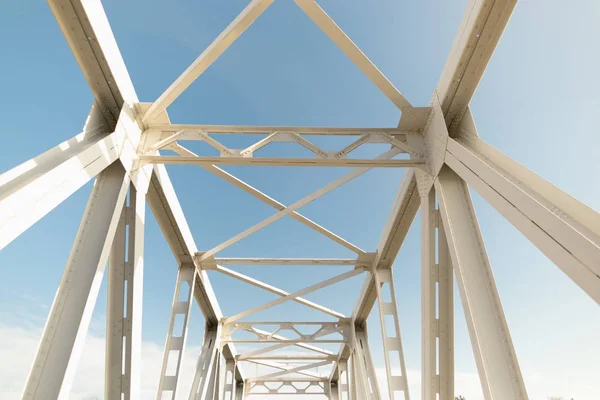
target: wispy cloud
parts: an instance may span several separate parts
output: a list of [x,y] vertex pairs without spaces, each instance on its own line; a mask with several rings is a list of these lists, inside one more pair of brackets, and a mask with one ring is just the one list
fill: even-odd
[[[30,319],[24,318],[18,323],[12,324],[20,318],[14,315],[8,320],[3,318],[0,327],[0,398],[10,400],[19,398],[26,379],[37,348],[42,329],[41,325],[34,325]],[[89,396],[98,396],[102,399],[104,388],[104,370],[105,338],[92,333],[88,335],[78,368],[70,399],[79,400]],[[530,398],[543,400],[552,395],[572,396],[577,399],[591,399],[596,397],[592,381],[588,387],[575,386],[567,380],[553,380],[536,371],[524,371],[525,378]],[[145,340],[142,345],[142,378],[141,399],[155,399],[162,359],[163,345]],[[456,393],[464,396],[470,400],[482,400],[483,396],[477,373],[456,371],[455,383]],[[177,399],[187,399],[196,366],[196,361],[200,351],[200,346],[192,346],[187,348],[182,364],[181,377],[182,390],[178,394]],[[421,388],[420,371],[412,369],[407,371],[411,398],[415,400],[420,400]],[[388,400],[385,368],[379,367],[376,371],[383,400]],[[323,400],[320,396],[308,397],[304,400]],[[258,396],[254,396],[255,400],[263,400]],[[274,398],[270,396],[264,399]]]

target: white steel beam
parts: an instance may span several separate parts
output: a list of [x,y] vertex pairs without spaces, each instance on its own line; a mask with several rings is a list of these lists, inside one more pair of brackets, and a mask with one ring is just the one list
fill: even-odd
[[[179,388],[179,377],[181,365],[186,347],[189,320],[196,283],[197,275],[195,268],[192,265],[187,267],[181,267],[178,272],[167,336],[164,350],[157,394],[157,400],[165,400],[165,392],[171,393],[171,400],[175,400],[177,392]],[[170,365],[175,365],[175,369],[171,375],[167,370],[170,357],[175,357],[176,361]],[[182,327],[175,326],[177,316],[181,316],[182,320]],[[180,301],[181,294],[184,294],[184,301]]]
[[509,399],[524,400],[528,398],[519,366],[492,272],[468,190],[464,181],[445,165],[434,183],[452,262],[456,276],[484,396],[487,399]]
[[[298,341],[297,343],[289,343],[284,346],[279,347],[286,347],[292,345],[302,349],[311,351],[330,356],[334,355],[334,353],[328,350],[324,349]],[[239,362],[265,353],[271,350],[259,349],[254,351],[242,354],[237,355],[236,358]],[[289,342],[288,338],[284,336],[277,334],[273,334],[272,337],[278,340],[282,341]],[[268,335],[272,333],[260,329],[254,328],[254,331],[260,333],[264,335]]]
[[468,5],[436,89],[450,134],[454,136],[456,126],[461,120],[479,83],[518,0],[471,0]]
[[43,333],[40,344],[23,393],[23,399],[67,398],[74,377],[76,368],[83,346],[113,240],[129,186],[129,180],[120,163],[116,162],[98,175],[87,205]]
[[[306,205],[337,188],[365,173],[372,168],[357,168],[352,171],[337,179],[309,195],[297,201],[283,210],[276,213],[253,226],[238,234],[210,250],[202,254],[199,260],[200,262],[205,260],[217,253],[258,231],[284,217],[294,211]],[[388,159],[398,154],[397,149],[392,149],[377,157],[377,159]]]
[[[93,93],[100,110],[105,117],[108,127],[107,132],[115,130],[117,121],[124,105],[132,106],[139,102],[100,0],[48,0],[51,9]],[[175,256],[179,263],[192,263],[192,256],[196,251],[196,247],[164,166],[154,166],[147,197],[148,202]],[[196,299],[209,324],[215,327],[222,315],[205,272],[200,274]]]
[[352,389],[351,379],[348,366],[348,360],[340,360],[337,364],[338,378],[337,383],[339,395],[339,399],[350,400],[357,400],[354,393]]
[[306,294],[310,293],[339,282],[348,279],[361,273],[365,270],[363,267],[358,267],[351,271],[338,275],[334,277],[289,294],[280,298],[248,310],[239,313],[233,316],[224,319],[224,323],[230,323],[273,307]]
[[[436,89],[450,134],[452,135],[456,124],[461,121],[470,101],[512,12],[517,0],[471,0],[466,11]],[[392,211],[378,247],[378,251],[382,265],[377,264],[376,268],[385,268],[393,263],[418,209],[420,200],[416,190],[416,180],[413,172],[407,171]],[[364,325],[376,299],[373,279],[365,282],[353,314],[358,325]]]
[[87,119],[83,132],[36,157],[0,175],[0,250],[8,244],[117,159],[119,155],[119,143],[115,134],[108,134],[109,129],[97,104],[94,104]]
[[272,380],[281,377],[285,375],[307,370],[315,368],[326,365],[332,362],[328,360],[324,360],[326,361],[321,361],[314,363],[309,364],[287,369],[269,374],[252,378],[250,378],[246,381],[252,382]]
[[236,364],[235,360],[227,360],[225,363],[225,375],[224,373],[222,392],[221,398],[224,400],[236,400],[237,390],[237,382],[235,376],[235,370]]
[[113,129],[118,119],[124,104],[131,106],[138,101],[133,85],[109,24],[100,0],[48,0],[49,5],[80,67],[97,102],[107,121]]
[[422,335],[422,372],[421,387],[423,400],[436,400],[438,395],[440,399],[449,399],[454,398],[454,384],[453,295],[453,277],[446,239],[436,206],[435,190],[433,188],[427,196],[421,197],[421,247],[422,275],[421,279]]
[[219,364],[221,356],[219,349],[220,347],[218,330],[207,328],[205,330],[204,340],[197,364],[195,373],[190,391],[189,400],[218,400],[219,376]]
[[130,183],[129,194],[129,204],[123,207],[109,258],[107,319],[105,367],[105,396],[106,400],[136,399],[140,397],[142,308],[143,290],[143,257],[145,210],[145,195],[136,191],[134,185]]
[[[383,231],[377,250],[376,269],[390,269],[409,230],[419,208],[420,202],[414,170],[407,170],[404,175],[391,211]],[[374,277],[371,275],[366,277],[365,281],[355,308],[352,317],[356,322],[356,326],[365,326],[368,317],[373,306],[377,300],[377,294]]]
[[419,159],[357,159],[315,158],[251,157],[225,156],[172,156],[150,155],[141,155],[140,160],[143,165],[148,164],[181,164],[204,165],[258,166],[290,166],[313,167],[350,167],[373,168],[392,168],[413,167],[424,168],[425,162]]
[[293,0],[309,17],[345,54],[400,110],[402,110],[412,106],[406,99],[385,76],[329,16],[314,0]]
[[217,302],[216,297],[205,271],[200,270],[194,261],[194,255],[198,250],[170,180],[164,167],[155,166],[150,183],[148,194],[148,203],[179,265],[184,266],[195,266],[197,270],[196,287],[193,293],[196,301],[203,313],[207,324],[212,327],[216,326],[223,315]]
[[274,0],[253,0],[235,19],[183,73],[152,105],[145,113],[143,119],[145,122],[149,122],[162,112],[180,96],[218,57],[222,55],[227,48],[268,8]]
[[376,371],[371,354],[367,335],[366,328],[355,329],[354,355],[353,356],[360,367],[364,376],[365,383],[364,387],[368,397],[367,398],[371,400],[381,400],[381,395],[379,387],[378,377]]
[[[379,308],[380,321],[384,351],[384,356],[387,378],[388,393],[390,399],[397,399],[395,392],[402,392],[405,400],[410,400],[404,355],[398,314],[397,309],[395,291],[392,270],[378,270],[374,271]],[[390,315],[393,322],[392,326],[387,325],[385,317]],[[392,365],[399,365],[400,369],[399,373],[392,368]],[[384,291],[390,294],[386,296],[390,301],[388,302],[384,300]],[[393,356],[398,362],[392,362]]]
[[[259,365],[265,366],[283,371],[284,371],[290,368],[286,365],[276,362],[268,361],[253,359],[247,359],[243,360],[254,364]],[[320,379],[321,377],[313,372],[307,371],[299,371],[298,374],[304,376],[311,378],[315,378]],[[301,380],[307,378],[300,378]]]
[[148,130],[157,130],[162,132],[161,139],[166,139],[172,136],[173,133],[182,132],[177,140],[203,140],[198,134],[198,132],[203,132],[211,134],[218,134],[253,135],[258,134],[271,135],[274,133],[284,134],[293,133],[305,136],[360,136],[374,134],[388,134],[399,139],[408,134],[415,134],[416,132],[404,129],[397,128],[375,127],[366,128],[346,127],[316,127],[294,126],[253,126],[231,125],[209,125],[187,124],[168,124],[152,122],[147,124]]
[[358,260],[354,259],[337,259],[333,258],[329,259],[321,258],[215,258],[215,263],[219,265],[255,266],[354,266],[360,264]]
[[316,361],[327,360],[334,361],[338,358],[335,355],[331,356],[308,355],[296,354],[282,355],[272,355],[248,357],[243,360],[248,361],[266,361],[270,360],[275,361]]
[[448,142],[446,162],[453,170],[479,193],[590,296],[600,305],[600,214],[594,211],[475,136],[466,133]]
[[[283,297],[291,295],[290,293],[258,280],[239,273],[235,271],[217,265],[217,266],[211,269],[219,272],[236,279],[247,283]],[[293,301],[337,318],[345,318],[345,316],[340,313],[300,297],[292,298]]]
[[438,391],[440,399],[454,398],[454,383],[455,379],[454,370],[454,277],[447,240],[443,225],[439,216],[439,208],[437,213],[438,237],[438,264],[437,268],[438,292],[437,300],[439,317],[437,322],[438,352],[437,356],[438,360]]
[[[287,208],[285,205],[272,198],[238,178],[216,166],[212,165],[202,165],[201,167],[241,189],[267,204],[281,211]],[[365,253],[363,250],[299,213],[295,211],[289,213],[290,217],[327,237],[335,242],[360,255]],[[196,156],[194,154],[182,146],[178,145],[171,148],[178,153],[191,156]]]

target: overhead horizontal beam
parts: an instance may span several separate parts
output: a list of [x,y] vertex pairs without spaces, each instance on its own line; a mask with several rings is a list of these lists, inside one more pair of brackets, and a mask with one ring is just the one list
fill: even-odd
[[203,52],[152,105],[145,113],[143,119],[145,121],[150,121],[166,109],[171,104],[232,44],[271,4],[275,0],[253,0],[235,19]]
[[262,355],[246,358],[245,361],[269,360],[276,361],[312,361],[325,360],[334,361],[337,359],[337,355],[329,356],[307,355],[301,355],[292,354],[288,355],[272,355],[268,356]]
[[295,2],[307,15],[345,54],[400,110],[402,110],[412,106],[400,92],[371,61],[345,33],[314,0],[295,0]]
[[221,265],[259,266],[353,266],[358,264],[358,260],[354,259],[337,259],[315,258],[215,258],[215,263]]
[[196,132],[204,132],[208,134],[246,134],[250,135],[259,134],[269,135],[275,132],[286,133],[296,133],[301,135],[332,136],[360,136],[370,134],[384,133],[395,136],[398,135],[413,134],[414,132],[396,128],[383,128],[373,127],[369,128],[333,127],[314,127],[292,126],[249,126],[227,125],[206,125],[149,123],[146,127],[150,130],[158,130],[164,133],[161,139],[168,137],[169,133],[182,132],[181,140],[200,140],[199,136],[193,134]]
[[364,159],[341,159],[307,158],[257,157],[248,158],[244,157],[230,157],[188,156],[165,156],[143,155],[139,157],[142,164],[183,164],[206,165],[225,165],[248,166],[292,166],[315,167],[349,167],[372,168],[383,168],[416,167],[423,168],[425,163],[423,160],[401,159],[382,160]]

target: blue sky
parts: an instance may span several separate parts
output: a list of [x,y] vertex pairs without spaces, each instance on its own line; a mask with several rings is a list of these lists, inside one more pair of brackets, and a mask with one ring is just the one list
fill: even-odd
[[[594,180],[599,174],[597,124],[600,57],[600,5],[592,0],[572,2],[524,0],[519,3],[471,104],[481,137],[596,210],[600,210],[600,187]],[[239,40],[168,109],[173,122],[220,124],[390,127],[397,125],[399,112],[290,0],[277,0]],[[473,199],[530,398],[541,399],[553,395],[591,400],[600,390],[597,374],[600,369],[600,315],[598,306],[492,208],[473,191]],[[91,93],[46,3],[9,1],[0,15],[0,44],[2,48],[0,113],[5,131],[0,152],[0,171],[4,171],[79,133],[92,101]],[[5,276],[0,282],[0,361],[0,398],[17,398],[27,374],[43,324],[57,286],[91,187],[89,183],[0,253],[0,266]],[[467,1],[428,0],[417,2],[382,0],[376,2],[320,0],[320,4],[415,106],[426,106],[440,75]],[[104,0],[105,9],[141,101],[154,101],[247,4],[247,0],[131,1]],[[209,249],[273,213],[273,209],[196,166],[168,168],[199,249]],[[381,169],[369,173],[302,209],[303,214],[367,250],[374,251],[402,176],[402,170]],[[148,209],[144,309],[144,357],[159,358],[168,322],[177,264]],[[420,272],[419,219],[418,215],[395,264],[396,289],[409,377],[416,388],[420,363]],[[292,220],[285,219],[223,252],[224,256],[291,257],[347,257],[347,251]],[[226,169],[285,204],[291,204],[347,171],[315,169],[251,167]],[[102,350],[106,296],[100,295],[72,398],[95,393],[102,368],[95,355]],[[456,349],[457,391],[472,399],[480,398],[471,347],[457,294],[456,313]],[[211,272],[210,276],[225,316],[273,299],[271,295]],[[249,267],[238,270],[291,291],[342,272],[334,267],[306,275],[303,270]],[[357,278],[306,297],[350,314],[363,278]],[[295,304],[263,314],[271,319],[311,318],[316,314]],[[383,368],[376,312],[368,322],[376,367]],[[198,309],[192,315],[190,357],[201,343],[203,322]]]

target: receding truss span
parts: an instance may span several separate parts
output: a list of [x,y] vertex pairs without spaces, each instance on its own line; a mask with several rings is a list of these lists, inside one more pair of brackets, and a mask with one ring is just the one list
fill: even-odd
[[[298,6],[403,113],[397,127],[335,128],[326,127],[190,125],[171,123],[166,110],[275,0],[253,0],[198,58],[152,103],[139,102],[99,0],[47,0],[96,98],[81,134],[0,176],[0,248],[4,247],[92,178],[96,179],[23,393],[23,399],[51,399],[67,397],[100,288],[99,281],[108,262],[108,293],[105,399],[139,399],[145,202],[149,204],[178,262],[173,302],[157,397],[174,399],[177,393],[189,394],[189,399],[243,399],[258,394],[320,394],[336,400],[380,400],[384,391],[391,398],[409,400],[409,388],[394,289],[393,264],[417,212],[421,209],[422,283],[422,400],[454,399],[453,275],[457,282],[485,399],[524,399],[528,397],[468,189],[473,188],[596,301],[600,304],[600,215],[480,139],[468,105],[515,6],[516,0],[471,0],[440,79],[427,107],[414,107],[314,0],[294,0]],[[275,208],[272,215],[214,247],[198,251],[163,164],[195,164]],[[407,168],[377,249],[364,250],[301,214],[299,209],[374,168]],[[350,258],[226,258],[218,253],[286,216],[292,218],[356,254]],[[354,167],[348,173],[290,205],[284,205],[216,165]],[[291,293],[231,269],[226,266],[347,267],[343,273]],[[217,272],[277,295],[275,299],[233,315],[222,315],[206,271]],[[362,274],[365,281],[352,314],[348,316],[302,297],[319,289]],[[191,387],[184,387],[179,379],[188,333],[188,320],[195,301],[207,319],[204,340]],[[367,338],[366,320],[376,303],[379,311],[387,379],[385,387],[379,386]],[[289,301],[317,310],[324,319],[304,322],[246,320],[265,310]],[[275,142],[286,142],[308,151],[308,158],[256,155]],[[228,148],[220,140],[225,135],[263,135],[247,148]],[[389,148],[374,159],[353,158],[353,152],[367,143],[383,144]],[[347,138],[344,146],[323,149],[312,142],[320,137]],[[184,142],[201,141],[218,154],[194,154]],[[244,363],[267,368],[253,377],[242,369]],[[236,344],[261,346],[239,353]],[[183,331],[174,329],[174,320],[183,318]],[[336,352],[326,348],[332,343],[340,347]],[[168,372],[167,364],[175,364],[175,372]]]

